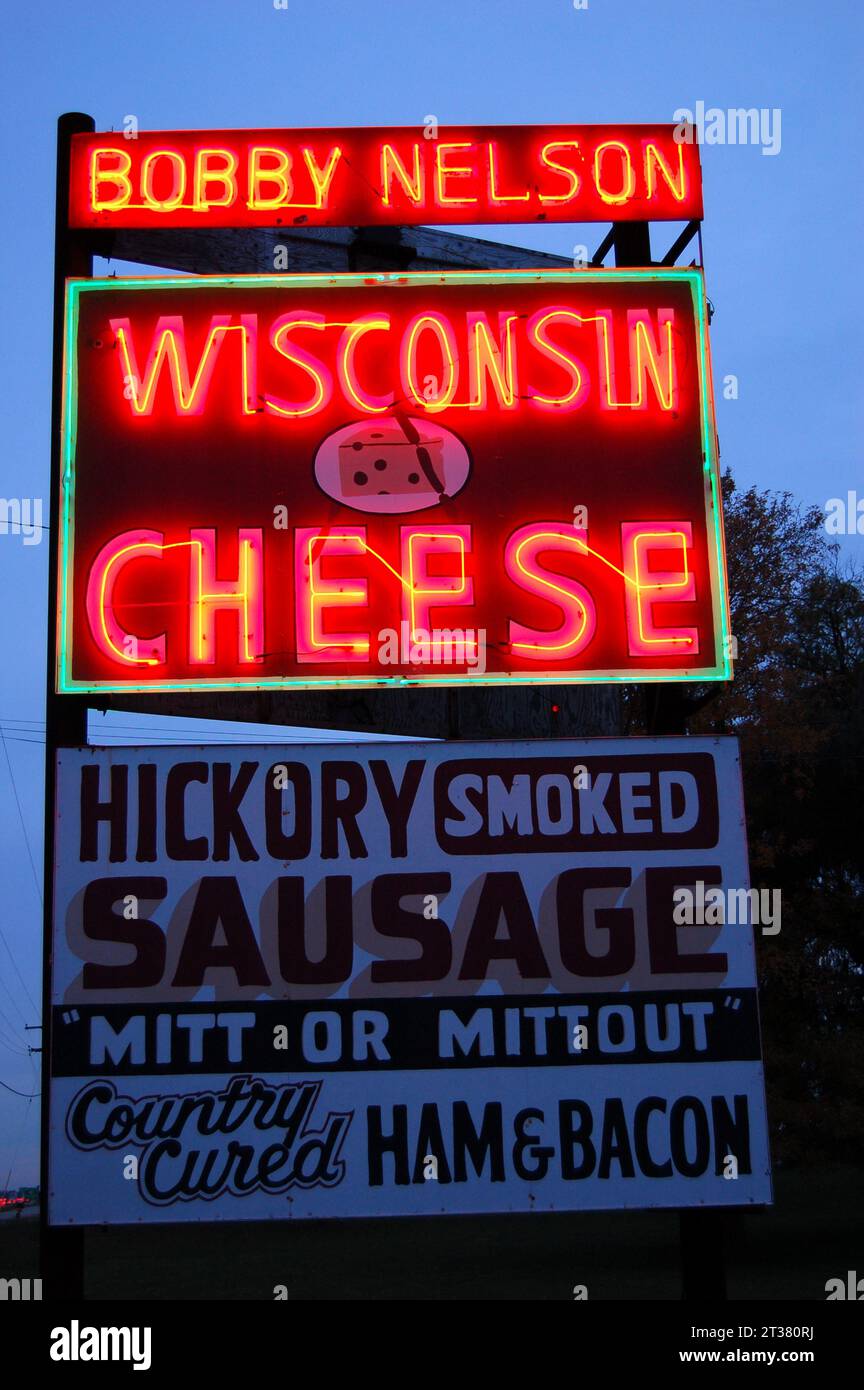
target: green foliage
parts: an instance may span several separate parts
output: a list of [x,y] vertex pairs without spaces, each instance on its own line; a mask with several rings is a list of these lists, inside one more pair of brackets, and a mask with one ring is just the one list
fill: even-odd
[[[828,540],[819,508],[802,509],[789,494],[737,489],[728,470],[722,480],[733,633],[739,645],[734,680],[726,685],[691,688],[681,708],[691,734],[735,735],[740,739],[753,885],[782,890],[782,932],[775,938],[756,935],[767,1087],[775,1163],[813,1165],[829,1160],[859,1160],[864,1154],[864,799],[864,585],[860,572],[840,565],[837,546]],[[632,690],[627,697],[630,730],[644,727],[641,704]]]
[[818,508],[800,509],[788,493],[738,492],[728,471],[723,481],[732,625],[740,650],[734,681],[696,714],[690,726],[692,733],[735,733],[741,742],[752,873],[755,884],[783,890],[783,930],[777,938],[757,937],[767,1082],[776,1161],[810,1165],[827,1160],[856,1160],[864,1153],[864,930],[864,834],[864,589],[858,572],[840,569],[836,546],[829,543]]

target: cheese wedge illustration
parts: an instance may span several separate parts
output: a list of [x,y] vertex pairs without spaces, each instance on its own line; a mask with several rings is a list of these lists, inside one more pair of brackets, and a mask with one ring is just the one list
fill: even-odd
[[463,441],[436,420],[412,417],[396,413],[372,420],[354,422],[328,434],[317,450],[314,465],[315,479],[326,494],[354,510],[379,513],[404,513],[429,509],[455,495],[466,485],[471,469],[471,458]]

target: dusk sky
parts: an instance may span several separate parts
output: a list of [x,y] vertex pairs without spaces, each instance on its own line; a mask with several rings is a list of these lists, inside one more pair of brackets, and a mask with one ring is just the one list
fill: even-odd
[[[864,490],[861,462],[860,274],[855,257],[862,235],[858,106],[862,60],[862,7],[849,0],[814,5],[803,0],[698,0],[686,7],[670,0],[593,0],[582,10],[568,0],[436,0],[423,4],[290,0],[284,9],[264,0],[151,0],[140,6],[92,0],[87,5],[17,7],[5,14],[2,94],[5,212],[0,240],[5,333],[0,376],[5,430],[1,497],[40,500],[48,524],[55,124],[62,111],[86,111],[101,130],[120,129],[131,114],[143,129],[422,124],[429,114],[447,123],[670,122],[681,109],[764,108],[767,146],[715,144],[702,149],[705,197],[704,256],[708,295],[714,307],[712,345],[721,457],[741,485],[789,490],[806,505]],[[24,1096],[0,1088],[0,1189],[38,1180],[38,1126],[39,1057],[27,1058],[26,1043],[36,1046],[40,990],[44,683],[48,546],[0,534],[0,641],[6,657],[0,677],[0,870],[5,908],[0,923],[0,1081]],[[476,228],[480,236],[569,256],[583,241],[594,249],[604,227]],[[118,714],[104,739],[132,744],[156,722]],[[201,741],[194,722],[171,719],[162,741]],[[662,257],[678,228],[654,228],[653,255]],[[864,535],[842,542],[849,559],[864,560]],[[724,400],[722,382],[737,376],[738,399]],[[97,261],[96,274],[115,268]]]

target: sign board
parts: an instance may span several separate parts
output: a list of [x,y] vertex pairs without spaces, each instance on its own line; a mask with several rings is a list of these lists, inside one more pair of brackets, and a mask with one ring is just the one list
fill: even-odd
[[692,126],[681,140],[682,127],[658,125],[438,127],[431,119],[425,126],[267,130],[81,133],[72,140],[69,223],[72,228],[211,227],[289,227],[564,222],[702,219],[701,169]]
[[[49,1219],[54,1224],[306,1218],[750,1204],[771,1201],[752,936],[746,913],[748,874],[737,744],[734,740],[669,739],[59,750],[53,953]],[[719,889],[735,909],[702,916],[698,906]],[[691,925],[678,925],[681,891],[691,895]]]
[[719,491],[702,277],[695,269],[226,277],[70,281],[68,288],[57,687],[61,692],[538,683],[728,679],[731,673]]

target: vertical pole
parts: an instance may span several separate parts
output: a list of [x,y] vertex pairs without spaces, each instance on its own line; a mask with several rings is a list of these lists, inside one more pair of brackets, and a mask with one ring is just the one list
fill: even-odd
[[725,1213],[722,1208],[704,1208],[694,1207],[682,1209],[679,1214],[679,1230],[681,1273],[681,1297],[683,1301],[726,1301],[727,1297],[724,1243],[725,1229]]
[[84,234],[69,231],[68,222],[71,135],[96,129],[92,117],[79,113],[66,113],[58,119],[55,224],[53,355],[49,524],[48,630],[47,635],[46,689],[44,889],[42,1012],[40,1192],[40,1269],[45,1300],[80,1299],[84,1296],[83,1231],[80,1227],[60,1228],[49,1225],[50,1179],[48,1163],[49,1101],[52,1044],[51,989],[53,908],[53,879],[56,752],[59,747],[83,745],[86,741],[86,698],[55,694],[57,630],[57,574],[61,512],[63,359],[65,283],[67,277],[92,275],[92,259]]
[[[724,1301],[726,1297],[726,1279],[723,1242],[724,1232],[724,1213],[722,1209],[684,1208],[679,1213],[679,1235],[682,1297],[684,1301],[699,1300]],[[645,731],[650,735],[670,736],[686,734],[686,705],[679,685],[669,683],[644,686]],[[612,232],[616,267],[646,267],[651,265],[650,228],[647,222],[615,223]]]

